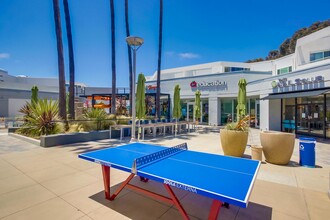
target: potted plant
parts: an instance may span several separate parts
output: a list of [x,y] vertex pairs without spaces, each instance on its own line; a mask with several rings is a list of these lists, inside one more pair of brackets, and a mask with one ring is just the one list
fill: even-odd
[[242,157],[244,153],[247,144],[248,138],[249,120],[249,116],[246,116],[237,122],[233,122],[226,124],[225,128],[224,129],[220,129],[220,138],[221,144],[224,154],[225,155],[238,157]]
[[238,92],[237,103],[238,103],[236,108],[237,112],[237,122],[232,122],[227,124],[225,128],[220,130],[220,138],[222,147],[225,155],[235,156],[238,157],[242,157],[244,153],[247,144],[248,138],[248,134],[249,122],[250,118],[249,115],[246,115],[246,87],[247,83],[245,79],[239,79],[238,84],[239,91]]

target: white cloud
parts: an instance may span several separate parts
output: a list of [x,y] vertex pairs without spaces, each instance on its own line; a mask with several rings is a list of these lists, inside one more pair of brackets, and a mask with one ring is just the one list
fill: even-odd
[[5,59],[10,57],[10,54],[6,53],[0,53],[0,59]]
[[180,58],[187,59],[191,59],[197,58],[201,57],[197,54],[193,53],[180,53],[178,54]]

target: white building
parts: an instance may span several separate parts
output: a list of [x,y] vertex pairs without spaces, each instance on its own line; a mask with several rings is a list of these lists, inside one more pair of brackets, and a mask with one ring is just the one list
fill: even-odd
[[[12,118],[18,115],[20,115],[19,111],[26,102],[31,100],[31,89],[34,85],[38,87],[38,94],[39,98],[46,98],[56,100],[58,99],[58,94],[59,88],[58,79],[54,78],[38,78],[28,77],[24,75],[14,76],[9,75],[5,70],[0,69],[0,117],[8,117]],[[76,83],[75,88],[77,98],[80,94],[84,94],[85,85],[80,83]]]
[[[255,119],[251,125],[266,130],[280,130],[321,137],[330,137],[330,30],[330,26],[302,38],[297,41],[295,53],[275,60],[255,63],[225,62],[216,62],[170,69],[161,71],[161,93],[169,93],[173,98],[174,86],[179,83],[181,90],[183,120],[193,120],[193,108],[196,89],[201,91],[203,117],[200,121],[210,125],[222,125],[236,118],[236,100],[238,89],[238,79],[243,78],[247,79],[248,113]],[[156,71],[153,76],[146,77],[147,88],[155,88],[157,77]]]
[[[279,130],[293,132],[300,134],[330,138],[330,30],[330,26],[302,38],[297,41],[295,53],[275,60],[255,63],[227,62],[216,62],[170,69],[161,70],[161,91],[162,115],[168,115],[167,109],[171,109],[172,101],[168,102],[168,93],[172,98],[175,85],[179,84],[181,88],[182,110],[183,120],[193,120],[193,109],[196,89],[201,91],[201,99],[202,114],[201,123],[212,125],[224,125],[229,121],[236,120],[236,112],[238,85],[238,80],[244,77],[247,81],[247,94],[248,98],[247,109],[249,115],[254,119],[250,125],[265,130]],[[5,71],[0,69],[0,117],[15,117],[23,104],[30,99],[32,86],[36,85],[39,89],[39,97],[58,99],[58,79],[42,78],[32,78],[24,76],[11,76]],[[105,88],[87,87],[83,84],[76,83],[76,96],[106,93],[111,93],[111,89]],[[155,92],[157,73],[152,76],[146,77],[147,92]],[[150,94],[149,97],[152,104],[155,96]]]

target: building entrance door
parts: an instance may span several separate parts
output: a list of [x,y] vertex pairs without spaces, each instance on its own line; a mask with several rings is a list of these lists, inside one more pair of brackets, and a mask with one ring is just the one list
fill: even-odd
[[309,135],[319,136],[323,136],[324,134],[324,105],[322,104],[316,104],[310,103],[312,104],[301,104],[297,105],[297,133],[303,133]]
[[[194,110],[194,104],[196,103],[192,102],[188,102],[187,105],[187,114],[186,121],[190,121],[193,122],[195,121]],[[203,114],[201,114],[200,122],[202,122],[202,120]],[[203,105],[201,101],[201,108],[200,106],[201,110]],[[201,111],[202,113],[202,110]]]
[[187,105],[187,116],[186,121],[195,121],[194,116],[194,103],[192,102],[188,102]]

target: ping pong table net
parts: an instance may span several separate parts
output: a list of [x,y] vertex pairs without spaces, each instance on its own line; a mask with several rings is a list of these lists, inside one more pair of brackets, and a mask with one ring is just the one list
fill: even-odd
[[148,165],[149,164],[156,162],[169,157],[173,155],[183,151],[188,150],[187,143],[184,143],[177,145],[160,151],[147,155],[137,158],[133,161],[132,172],[136,174],[137,173],[137,169]]

